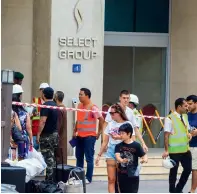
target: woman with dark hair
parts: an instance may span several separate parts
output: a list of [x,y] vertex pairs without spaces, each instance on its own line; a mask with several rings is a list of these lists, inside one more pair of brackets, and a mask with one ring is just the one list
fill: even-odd
[[[12,110],[17,114],[21,125],[22,131],[23,137],[24,135],[24,140],[23,142],[19,142],[17,143],[18,147],[18,158],[19,160],[23,159],[27,156],[28,152],[28,150],[32,148],[32,134],[30,118],[29,114],[26,111],[23,106],[12,105]],[[13,88],[12,101],[19,102],[21,102],[23,90],[21,86],[16,84],[12,86],[14,87]]]
[[[130,121],[128,121],[127,117],[124,110],[122,108],[119,104],[116,104],[111,107],[111,109],[110,114],[113,120],[110,122],[108,124],[105,130],[104,134],[103,141],[100,151],[96,160],[96,165],[99,165],[99,161],[101,156],[108,145],[106,156],[107,169],[108,177],[108,192],[111,193],[115,193],[116,172],[116,164],[115,151],[115,147],[118,143],[122,142],[121,138],[119,134],[119,128],[122,124],[127,123],[128,123],[131,125],[132,125]],[[134,135],[135,135],[135,133],[131,134]]]

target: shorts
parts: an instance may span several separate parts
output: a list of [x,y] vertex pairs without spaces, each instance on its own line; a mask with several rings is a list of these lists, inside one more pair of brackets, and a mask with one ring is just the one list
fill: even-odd
[[190,149],[192,156],[192,170],[197,170],[197,147],[190,147]]
[[111,159],[116,160],[115,155],[115,148],[116,144],[109,144],[108,147],[106,154],[106,159]]

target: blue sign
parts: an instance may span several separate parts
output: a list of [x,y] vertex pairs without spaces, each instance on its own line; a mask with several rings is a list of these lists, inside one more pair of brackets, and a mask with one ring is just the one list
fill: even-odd
[[81,64],[73,64],[72,68],[72,72],[75,73],[80,73],[81,71]]

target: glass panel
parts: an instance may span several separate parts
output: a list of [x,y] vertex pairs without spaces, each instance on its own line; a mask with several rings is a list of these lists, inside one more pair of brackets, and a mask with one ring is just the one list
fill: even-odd
[[169,0],[126,0],[122,1],[118,0],[106,0],[105,3],[105,31],[128,32],[147,32],[164,33],[168,33],[169,8]]
[[[166,49],[162,48],[150,48],[118,47],[114,47],[104,46],[104,69],[103,92],[103,104],[111,104],[116,103],[119,99],[119,95],[120,91],[125,89],[130,91],[135,94],[139,97],[140,105],[136,108],[141,109],[146,105],[150,103],[154,105],[158,111],[161,117],[165,115],[165,88],[166,60]],[[156,146],[153,146],[147,133],[144,137],[146,142],[149,147],[163,147],[163,132],[158,141]],[[153,136],[156,137],[160,130],[161,126],[158,120],[153,120],[151,126],[153,132]]]
[[132,47],[111,47],[105,46],[104,49],[104,70],[103,91],[103,104],[108,103],[115,103],[119,101],[119,94],[121,90],[126,89],[131,91],[132,85],[132,72],[133,64],[132,66],[133,60]]
[[[164,116],[165,114],[165,71],[166,63],[165,59],[166,54],[165,49],[161,48],[135,48],[134,51],[134,75],[132,92],[138,96],[140,101],[140,107],[138,108],[142,108],[148,104],[153,104],[159,112],[160,116]],[[158,134],[161,127],[159,120],[153,120],[151,126],[151,127],[154,137]],[[162,133],[158,141],[157,145],[152,147],[162,147],[163,145],[163,133]],[[152,144],[149,137],[147,133],[146,133],[144,137],[146,142],[148,142],[149,147],[153,145]]]
[[133,32],[133,24],[134,6],[134,0],[123,0],[125,1],[117,0],[106,0],[105,3],[105,31],[109,31],[126,32]]
[[147,32],[164,33],[168,33],[169,10],[169,0],[136,0],[136,24],[135,28],[136,32]]

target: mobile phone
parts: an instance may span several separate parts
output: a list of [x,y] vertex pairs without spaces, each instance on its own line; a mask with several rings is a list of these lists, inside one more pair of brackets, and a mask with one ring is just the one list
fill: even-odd
[[196,129],[195,127],[191,126],[190,129],[190,131],[192,131]]

